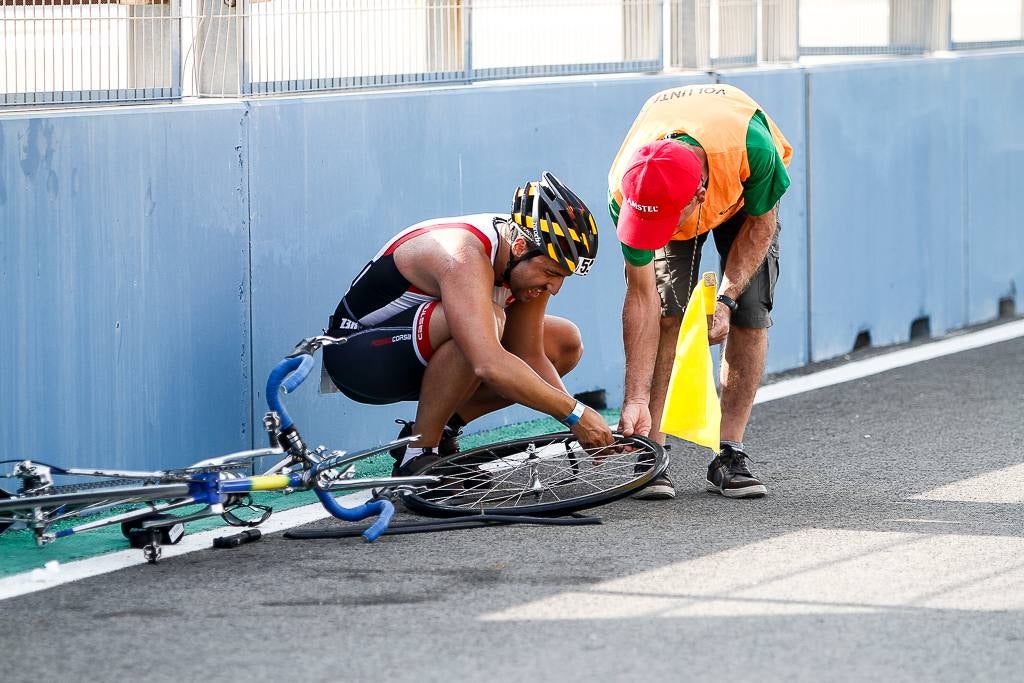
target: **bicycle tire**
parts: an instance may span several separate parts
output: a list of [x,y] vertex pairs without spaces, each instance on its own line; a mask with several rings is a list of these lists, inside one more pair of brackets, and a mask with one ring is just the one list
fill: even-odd
[[617,435],[616,444],[632,450],[602,455],[599,463],[578,442],[571,432],[551,434],[503,441],[457,453],[437,461],[417,473],[442,477],[442,483],[403,495],[403,503],[411,511],[429,516],[448,517],[483,511],[491,514],[544,516],[565,514],[606,504],[627,496],[643,487],[667,468],[669,458],[663,447],[641,436],[624,437]]

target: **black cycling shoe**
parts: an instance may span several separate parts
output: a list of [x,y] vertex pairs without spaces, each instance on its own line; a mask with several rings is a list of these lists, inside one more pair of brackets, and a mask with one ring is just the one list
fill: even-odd
[[767,490],[764,484],[751,473],[746,462],[750,458],[747,454],[728,445],[723,445],[722,449],[709,465],[706,486],[706,491],[719,493],[727,497],[734,498],[760,497],[767,495]]
[[[442,437],[437,448],[437,455],[443,457],[455,454],[460,448],[459,438],[463,430],[446,425],[443,430]],[[389,450],[389,454],[396,461],[391,476],[398,476],[399,465],[404,459],[407,449],[407,445],[402,445]],[[396,439],[401,439],[413,435],[414,421],[407,421],[396,418],[395,423],[403,425]]]
[[393,471],[393,476],[412,476],[418,474],[428,467],[441,459],[441,456],[436,453],[431,449],[425,449],[422,455],[413,458],[403,465],[397,465]]

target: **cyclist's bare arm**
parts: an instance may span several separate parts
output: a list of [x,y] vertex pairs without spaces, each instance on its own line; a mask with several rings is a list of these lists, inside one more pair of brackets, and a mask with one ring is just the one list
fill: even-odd
[[526,362],[539,376],[556,389],[568,393],[557,370],[545,352],[544,323],[547,305],[551,295],[545,293],[530,301],[516,302],[507,309],[507,318],[502,343],[503,347]]
[[[544,322],[547,303],[551,295],[543,294],[535,299],[525,302],[517,302],[508,308],[504,337],[501,342],[509,352],[522,359],[545,381],[554,388],[569,395],[556,368],[552,364],[544,350]],[[579,421],[571,429],[584,445],[605,445],[610,443],[611,433],[602,416],[588,406]]]

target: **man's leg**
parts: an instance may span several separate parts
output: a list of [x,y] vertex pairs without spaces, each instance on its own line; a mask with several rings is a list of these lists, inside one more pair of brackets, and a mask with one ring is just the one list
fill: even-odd
[[768,331],[764,328],[758,329],[731,327],[725,346],[720,369],[721,397],[721,440],[741,444],[757,390],[764,370],[767,350]]
[[[721,394],[721,450],[708,467],[707,489],[732,498],[760,497],[767,493],[766,487],[750,470],[743,440],[756,393],[764,371],[775,286],[778,277],[779,259],[778,233],[776,235],[765,259],[743,293],[737,299],[738,309],[732,316],[729,334],[724,344],[720,372]],[[742,212],[715,232],[715,241],[724,267],[733,240],[742,225],[745,216]]]

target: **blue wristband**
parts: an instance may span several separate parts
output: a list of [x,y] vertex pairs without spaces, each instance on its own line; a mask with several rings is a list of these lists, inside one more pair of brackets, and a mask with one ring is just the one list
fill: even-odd
[[577,400],[577,401],[572,411],[564,418],[559,421],[567,427],[571,427],[579,421],[583,414],[586,408],[585,404]]

